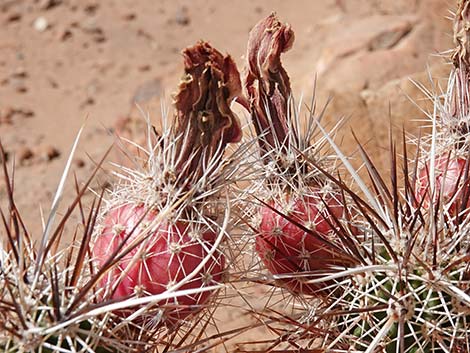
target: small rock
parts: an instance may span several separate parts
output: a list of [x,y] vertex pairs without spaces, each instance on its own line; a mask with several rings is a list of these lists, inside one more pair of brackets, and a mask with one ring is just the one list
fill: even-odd
[[94,42],[98,43],[102,43],[106,41],[107,38],[106,37],[103,32],[100,33],[93,36],[93,38]]
[[47,19],[46,18],[41,16],[36,19],[33,24],[34,29],[39,32],[44,32],[49,27],[49,23]]
[[23,84],[18,84],[15,89],[17,92],[23,94],[28,92],[28,88]]
[[30,109],[26,108],[16,109],[16,113],[21,115],[25,118],[29,118],[34,116],[36,114]]
[[82,27],[83,31],[86,33],[91,35],[93,40],[98,43],[100,43],[106,41],[106,37],[103,29],[95,25],[94,21],[89,21],[91,22],[85,23]]
[[11,107],[6,107],[0,110],[0,124],[6,124],[11,125],[12,123],[12,118],[14,114],[14,109]]
[[19,67],[10,75],[14,78],[27,78],[28,76],[28,74],[25,68],[23,67]]
[[83,108],[87,106],[94,105],[96,102],[94,98],[93,97],[89,97],[87,98],[80,104],[80,108]]
[[67,28],[64,28],[60,30],[58,34],[58,39],[61,41],[65,41],[71,38],[73,34],[71,30]]
[[142,64],[144,65],[140,65],[138,68],[138,70],[142,72],[146,72],[151,70],[151,65],[147,64]]
[[15,22],[20,21],[22,17],[21,13],[17,12],[12,12],[14,13],[9,14],[6,19],[6,22],[12,23]]
[[92,4],[87,4],[84,8],[85,13],[89,15],[94,15],[98,9],[99,7],[100,6],[96,3],[90,3]]
[[47,145],[43,147],[41,151],[41,157],[44,159],[48,161],[51,161],[59,157],[60,157],[61,154],[59,150],[55,147],[50,145]]
[[75,164],[77,168],[83,168],[86,164],[84,160],[80,158],[76,158],[75,160],[74,158],[74,164]]
[[152,41],[154,40],[154,37],[148,32],[141,28],[140,27],[137,31],[137,36],[142,37],[145,39]]
[[34,156],[32,149],[26,146],[22,146],[17,152],[17,156],[20,163],[23,164],[28,161],[32,159]]
[[59,84],[52,78],[48,78],[48,81],[50,85],[50,87],[55,89],[59,88]]
[[39,9],[42,10],[49,10],[56,6],[60,5],[62,1],[60,0],[41,0],[39,4]]
[[190,18],[188,13],[188,9],[184,6],[178,9],[175,15],[174,19],[176,23],[182,26],[186,26],[190,24]]
[[20,108],[6,107],[0,110],[0,124],[6,124],[10,125],[14,123],[15,118],[18,117],[28,118],[34,116],[34,112],[32,110],[25,108]]
[[124,20],[127,21],[131,21],[135,20],[137,16],[136,15],[135,13],[127,13],[122,16],[123,21]]

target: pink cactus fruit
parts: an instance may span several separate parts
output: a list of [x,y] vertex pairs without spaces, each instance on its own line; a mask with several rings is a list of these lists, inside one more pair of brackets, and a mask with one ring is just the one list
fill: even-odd
[[[157,214],[153,211],[149,211],[143,206],[122,205],[110,210],[106,215],[104,221],[104,228],[94,244],[93,253],[99,267],[104,266],[110,255],[124,251],[130,246],[131,248],[101,280],[100,286],[108,291],[106,295],[108,299],[122,299],[129,298],[135,295],[144,296],[160,294],[180,283],[175,292],[182,290],[204,288],[221,282],[224,265],[224,256],[217,251],[213,254],[209,254],[217,235],[209,230],[203,230],[181,221],[171,224],[166,221],[156,222]],[[180,320],[186,318],[189,314],[197,312],[206,304],[212,291],[202,291],[194,294],[178,296],[159,302],[159,306],[166,309],[165,316],[169,319]],[[204,261],[204,265],[200,270],[196,269]],[[127,311],[119,311],[124,316]]]
[[[337,220],[344,216],[344,207],[340,201],[340,195],[333,193],[323,196],[319,189],[312,188],[311,194],[294,198],[290,200],[288,195],[285,200],[271,201],[265,206],[260,209],[261,221],[256,239],[256,249],[263,263],[272,274],[279,275],[285,275],[278,281],[292,291],[299,294],[319,295],[327,287],[329,283],[309,284],[305,282],[314,279],[341,268],[351,265],[351,260],[339,249],[334,246],[335,238],[340,230],[337,224]],[[327,289],[323,294],[328,293]]]
[[[466,159],[455,157],[451,158],[445,155],[440,155],[435,157],[433,168],[431,172],[431,164],[429,160],[418,172],[418,181],[416,190],[417,200],[420,204],[421,202],[426,209],[432,208],[433,205],[438,203],[440,197],[451,218],[457,216],[461,211],[465,211],[470,205],[469,200],[469,192],[468,177],[466,171]],[[434,175],[434,188],[431,189],[431,176]]]

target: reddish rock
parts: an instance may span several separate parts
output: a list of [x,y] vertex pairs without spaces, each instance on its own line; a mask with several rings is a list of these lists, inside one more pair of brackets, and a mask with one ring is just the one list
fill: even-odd
[[17,154],[17,159],[19,160],[20,164],[24,164],[29,161],[33,159],[34,155],[34,153],[32,149],[26,146],[21,146],[17,151],[16,156]]
[[83,168],[86,164],[84,160],[80,158],[76,158],[75,160],[74,158],[74,164],[75,164],[77,168]]
[[48,161],[50,161],[60,157],[61,153],[57,148],[51,145],[45,145],[47,146],[43,146],[41,150],[41,157]]

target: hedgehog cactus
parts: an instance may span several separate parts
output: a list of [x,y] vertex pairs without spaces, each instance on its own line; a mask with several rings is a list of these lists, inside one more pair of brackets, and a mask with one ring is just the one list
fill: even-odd
[[60,244],[65,235],[64,226],[72,222],[71,217],[73,210],[80,207],[82,211],[81,198],[91,183],[93,175],[98,171],[102,163],[98,163],[96,170],[82,188],[77,189],[77,196],[69,206],[67,211],[54,227],[54,221],[57,215],[58,202],[63,191],[63,183],[67,174],[78,139],[77,137],[55,197],[45,228],[38,243],[33,241],[33,235],[26,228],[14,201],[13,184],[5,161],[3,148],[0,144],[0,154],[2,158],[10,213],[1,212],[6,243],[0,243],[0,351],[5,352],[109,352],[109,346],[117,350],[126,351],[126,345],[110,335],[104,340],[106,328],[110,326],[110,318],[103,315],[103,311],[94,304],[94,295],[91,289],[93,279],[88,270],[91,263],[87,254],[91,235],[100,203],[95,200],[87,216],[83,212],[82,225],[77,225],[72,245],[65,248]]
[[[468,352],[470,345],[470,310],[468,254],[468,221],[458,224],[438,216],[451,206],[453,200],[439,199],[440,206],[432,207],[416,206],[413,189],[406,188],[401,195],[396,180],[392,175],[391,187],[387,187],[371,162],[366,160],[366,165],[372,176],[373,189],[362,189],[365,198],[351,194],[364,220],[362,240],[359,247],[355,248],[362,264],[351,267],[339,274],[342,279],[340,295],[332,298],[310,312],[308,322],[316,322],[324,331],[321,345],[326,351],[337,352]],[[408,161],[404,161],[406,167],[403,171],[405,184],[412,185],[412,178],[406,175]]]
[[[303,122],[300,109],[294,107],[289,76],[281,63],[281,55],[293,46],[294,32],[273,14],[258,23],[249,34],[244,98],[240,76],[233,60],[202,41],[183,52],[185,73],[175,96],[175,117],[159,131],[148,123],[148,148],[138,147],[145,157],[140,167],[137,157],[134,169],[117,166],[119,181],[106,198],[101,194],[86,216],[80,200],[92,181],[82,187],[57,227],[53,228],[64,181],[71,163],[72,152],[38,247],[26,230],[13,200],[13,186],[3,157],[3,163],[10,214],[0,213],[8,241],[0,249],[0,349],[6,352],[133,352],[154,351],[175,352],[208,351],[212,345],[201,346],[215,338],[214,346],[251,328],[245,327],[202,338],[210,321],[195,316],[216,302],[216,293],[225,286],[226,268],[256,259],[256,271],[246,267],[234,275],[233,287],[243,294],[238,282],[251,281],[272,285],[272,292],[263,311],[251,311],[273,332],[279,334],[265,352],[470,353],[470,189],[470,42],[470,0],[460,0],[453,27],[457,47],[452,53],[453,68],[445,95],[436,97],[432,133],[416,143],[420,148],[412,164],[405,140],[401,170],[394,142],[390,141],[390,178],[381,175],[361,144],[358,149],[370,180],[363,180],[337,145],[321,125],[313,104]],[[228,144],[241,141],[242,128],[230,106],[235,100],[249,111],[256,136],[231,154],[226,151]],[[73,209],[78,207],[83,221],[76,234],[84,232],[76,247],[61,249],[59,244]],[[230,229],[238,225],[230,212],[235,200],[248,236],[229,238]],[[288,313],[269,307],[271,298],[280,293],[285,310],[290,297],[295,304]],[[243,191],[235,181],[249,178],[253,182]],[[349,172],[352,181],[346,181],[344,170]],[[0,158],[5,156],[0,143]],[[249,244],[254,252],[245,252]]]
[[[172,123],[164,125],[160,135],[149,124],[148,135],[148,150],[138,147],[147,155],[140,170],[117,166],[116,174],[122,178],[108,197],[102,195],[92,204],[88,216],[84,210],[81,198],[90,185],[91,179],[77,191],[77,196],[57,226],[53,228],[57,207],[72,158],[71,154],[42,237],[38,247],[25,228],[14,202],[12,185],[1,146],[2,158],[9,200],[9,215],[1,213],[7,241],[6,247],[0,247],[0,350],[7,352],[137,352],[174,349],[188,351],[195,350],[210,321],[198,326],[202,318],[192,320],[192,316],[207,307],[214,311],[215,293],[223,287],[226,259],[222,249],[231,224],[230,199],[225,189],[239,166],[238,157],[227,158],[226,144],[241,140],[241,127],[230,107],[232,101],[242,93],[239,75],[232,58],[223,55],[206,43],[201,42],[183,52],[185,73],[175,98],[175,116]],[[84,223],[77,228],[73,246],[63,248],[60,242],[73,210],[78,207]],[[95,173],[101,168],[102,161],[96,168]]]
[[[157,140],[155,146],[149,146],[150,154],[142,171],[129,170],[125,182],[116,187],[104,213],[101,224],[102,228],[95,237],[93,251],[98,271],[104,273],[99,284],[103,299],[144,298],[150,296],[164,295],[166,299],[153,302],[160,311],[162,322],[169,326],[181,325],[188,316],[201,310],[217,288],[221,286],[225,259],[220,245],[226,237],[229,208],[220,204],[220,196],[228,181],[223,172],[234,168],[233,164],[221,162],[227,143],[238,142],[241,138],[241,129],[237,118],[230,108],[231,101],[241,94],[241,86],[237,69],[230,56],[224,56],[204,41],[183,51],[185,73],[175,98],[176,113],[172,127],[161,136],[154,136]],[[116,312],[123,316],[135,316],[136,307]],[[155,313],[144,313],[139,319],[155,320]]]
[[337,186],[322,175],[317,168],[310,163],[311,160],[324,165],[329,158],[329,163],[334,163],[335,157],[321,154],[322,140],[312,145],[316,126],[313,120],[314,111],[311,112],[309,124],[305,130],[301,125],[299,114],[293,107],[289,76],[281,64],[280,55],[292,47],[295,35],[289,25],[281,23],[273,13],[255,26],[250,33],[248,44],[245,87],[250,101],[249,107],[258,142],[260,159],[257,165],[261,175],[261,180],[255,188],[253,194],[259,205],[255,209],[255,248],[263,264],[269,271],[275,283],[290,290],[293,294],[328,295],[325,285],[307,284],[308,280],[316,277],[320,274],[346,268],[356,262],[349,252],[343,251],[344,247],[342,242],[347,238],[340,233],[349,234],[355,230],[352,226],[350,209],[343,200],[345,196]]
[[[312,209],[306,201],[304,207],[278,208],[277,203],[263,202],[264,207],[273,211],[268,217],[278,216],[278,224],[290,222],[297,232],[304,232],[297,242],[296,253],[305,248],[305,240],[312,234],[327,243],[331,255],[312,264],[306,274],[305,269],[291,271],[297,264],[291,260],[289,281],[298,277],[304,288],[313,288],[328,295],[316,295],[310,299],[304,294],[312,294],[309,290],[295,291],[295,295],[303,297],[307,311],[302,315],[294,315],[288,318],[283,313],[278,316],[278,327],[271,314],[269,327],[283,334],[269,347],[286,351],[391,353],[438,352],[470,352],[470,270],[469,266],[470,224],[468,217],[469,154],[468,115],[470,111],[468,95],[470,65],[468,61],[469,1],[461,1],[456,15],[455,28],[458,47],[453,56],[454,69],[450,77],[448,90],[443,102],[436,98],[436,114],[433,118],[433,133],[414,167],[410,165],[406,142],[404,146],[403,170],[399,170],[395,143],[390,144],[391,173],[389,182],[380,174],[365,150],[359,144],[359,150],[370,178],[370,187],[361,178],[331,137],[322,127],[318,126],[349,172],[356,187],[351,187],[325,167],[316,155],[301,153],[305,164],[298,164],[296,157],[289,159],[294,161],[292,169],[282,169],[281,175],[299,176],[304,182],[308,179],[305,170],[317,170],[316,180],[323,180],[336,195],[345,195],[335,198],[345,212],[340,216],[327,198],[323,198],[322,220],[327,222],[332,232],[329,238],[322,234],[320,221],[309,234],[303,218]],[[292,231],[284,227],[273,227],[268,243],[282,249],[286,247],[282,239],[291,239]],[[294,139],[287,138],[270,146],[276,157],[293,155],[302,149],[286,144]],[[274,273],[279,274],[280,270],[269,265],[258,241],[264,230],[257,237],[257,249],[267,267]],[[266,143],[279,126],[273,120],[264,131]],[[295,192],[306,193],[301,184],[293,182],[291,177],[285,184]],[[271,113],[271,106],[264,100],[265,111]],[[261,227],[266,227],[264,218],[267,212],[263,211]],[[272,159],[275,171],[281,164]],[[258,122],[258,111],[253,111],[252,115]],[[291,120],[297,119],[296,114],[290,114]],[[270,81],[275,83],[282,74]],[[270,155],[261,147],[265,157]],[[280,63],[279,56],[272,62]],[[260,49],[258,57],[264,57]],[[285,149],[279,152],[278,145]]]

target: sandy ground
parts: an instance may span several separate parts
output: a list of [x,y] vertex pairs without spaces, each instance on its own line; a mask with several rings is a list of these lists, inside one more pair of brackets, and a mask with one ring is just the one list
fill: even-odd
[[[344,138],[343,148],[348,155],[355,151],[350,132],[351,126],[385,169],[385,161],[381,161],[390,124],[400,127],[404,122],[413,132],[423,123],[424,114],[408,99],[413,99],[421,106],[428,107],[423,94],[408,78],[429,85],[428,71],[438,78],[444,78],[448,70],[443,59],[434,55],[451,47],[451,22],[444,18],[455,5],[446,0],[301,0],[295,1],[275,0],[231,1],[209,0],[180,1],[158,0],[0,0],[0,137],[11,162],[15,161],[15,192],[17,204],[31,233],[37,236],[41,228],[41,209],[47,214],[73,141],[81,126],[85,124],[83,135],[73,163],[73,171],[81,182],[89,175],[95,163],[114,142],[112,133],[125,117],[138,115],[136,103],[156,121],[161,115],[157,102],[171,103],[170,97],[182,72],[180,50],[200,39],[208,40],[222,52],[230,52],[241,69],[249,30],[259,20],[274,10],[282,20],[290,23],[297,34],[294,48],[284,56],[285,67],[290,74],[296,96],[310,95],[316,77],[319,106],[326,103],[328,97],[333,97],[326,119],[327,126],[344,117],[349,118],[340,133]],[[73,178],[70,176],[63,203],[64,210],[73,196]],[[110,181],[107,172],[101,171],[95,183],[96,187]],[[5,199],[5,184],[0,183],[0,197]],[[118,158],[115,152],[108,160]],[[88,193],[85,200],[89,200],[93,194]]]

